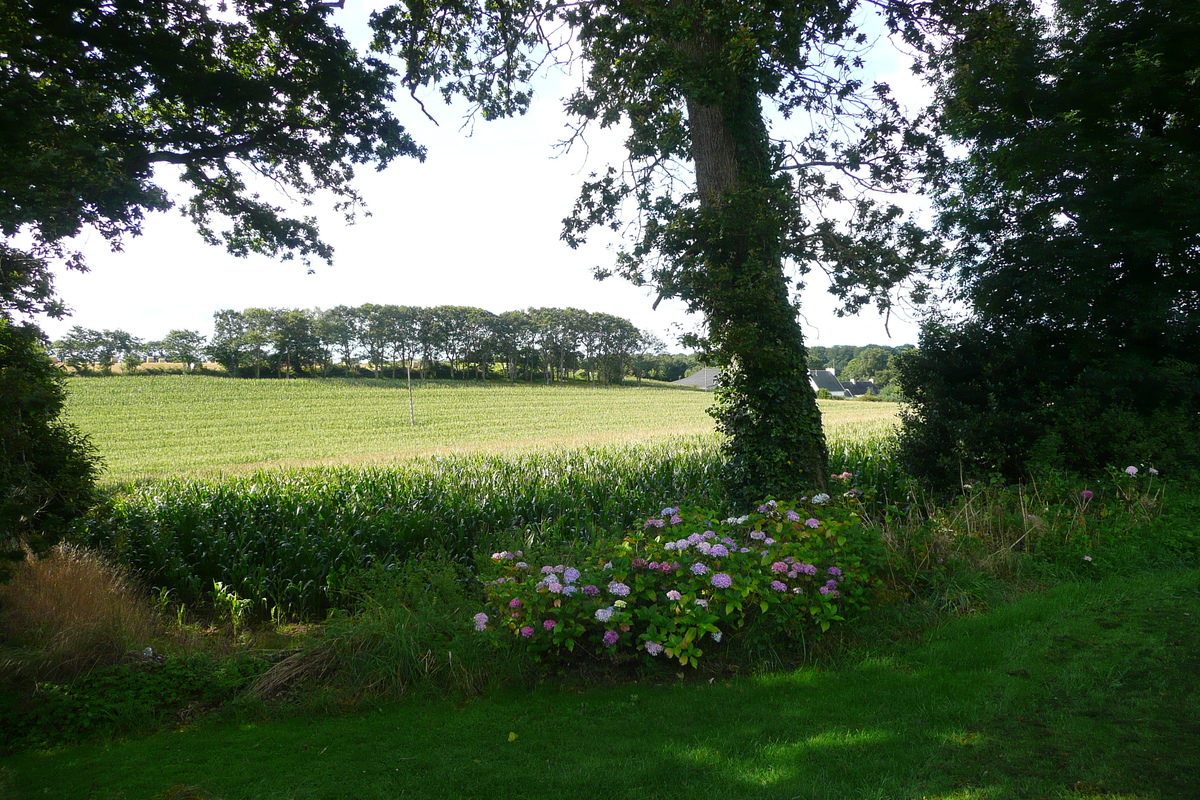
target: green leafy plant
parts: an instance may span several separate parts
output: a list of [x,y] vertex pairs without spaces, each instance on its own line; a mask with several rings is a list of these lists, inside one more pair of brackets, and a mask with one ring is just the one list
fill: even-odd
[[695,666],[709,645],[746,628],[751,620],[756,635],[780,640],[822,633],[865,608],[877,584],[884,557],[882,541],[862,524],[854,494],[834,502],[823,493],[796,503],[766,501],[751,514],[719,520],[701,510],[666,509],[617,542],[599,542],[579,548],[571,565],[532,565],[521,550],[493,554],[495,576],[486,581],[489,610],[474,616],[477,631],[492,630],[524,642],[533,653],[556,656],[582,651],[628,657],[640,653],[649,658],[661,655]]

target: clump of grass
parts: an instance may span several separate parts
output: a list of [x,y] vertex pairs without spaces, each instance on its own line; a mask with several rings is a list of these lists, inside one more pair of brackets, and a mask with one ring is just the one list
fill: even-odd
[[15,570],[10,581],[0,586],[0,641],[6,642],[1,666],[12,675],[39,678],[68,679],[88,672],[99,666],[117,662],[130,648],[139,648],[152,640],[161,628],[156,615],[127,570],[115,564],[93,550],[61,543],[44,558],[30,558]]
[[281,662],[260,677],[248,691],[253,698],[268,699],[293,694],[302,687],[317,702],[332,700],[343,707],[370,699],[392,699],[413,693],[478,693],[491,684],[521,674],[521,654],[491,644],[470,629],[470,612],[481,600],[470,595],[478,586],[463,565],[453,562],[440,553],[426,553],[412,561],[387,567],[377,566],[357,576],[345,597],[351,609],[334,612],[324,627],[319,643]]

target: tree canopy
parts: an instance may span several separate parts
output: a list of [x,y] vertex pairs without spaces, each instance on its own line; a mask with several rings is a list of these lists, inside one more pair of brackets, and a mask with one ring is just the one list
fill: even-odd
[[1184,0],[1148,4],[1110,0],[1061,0],[1047,13],[1034,1],[959,3],[943,49],[933,58],[942,131],[963,147],[964,155],[951,164],[939,195],[943,234],[957,244],[949,256],[969,316],[928,325],[902,382],[915,407],[907,425],[910,461],[918,470],[941,481],[955,481],[962,466],[1020,477],[1037,463],[1090,472],[1108,465],[1153,459],[1185,470],[1200,452],[1196,415],[1200,408],[1200,68],[1200,6]]
[[0,7],[0,234],[9,241],[0,244],[6,274],[14,262],[27,272],[46,258],[68,258],[73,266],[83,266],[79,256],[69,252],[68,240],[90,225],[115,246],[140,231],[146,213],[173,205],[166,181],[176,175],[189,194],[179,205],[209,243],[222,243],[231,253],[331,258],[314,218],[297,219],[258,196],[258,184],[275,184],[306,200],[317,191],[331,194],[340,210],[352,215],[360,201],[351,183],[356,165],[372,163],[382,167],[399,155],[422,156],[423,152],[388,110],[394,72],[379,59],[360,56],[328,18],[330,4],[305,0],[241,0],[225,5],[185,1],[112,3],[99,0],[15,0]]

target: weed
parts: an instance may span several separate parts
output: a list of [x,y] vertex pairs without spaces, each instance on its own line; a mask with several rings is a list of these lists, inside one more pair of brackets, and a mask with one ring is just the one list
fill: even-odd
[[99,666],[116,662],[131,648],[139,649],[161,632],[161,624],[140,589],[131,579],[127,569],[116,565],[93,550],[62,543],[42,559],[31,559],[17,567],[9,583],[0,585],[0,638],[8,644],[5,666],[14,676],[63,679],[83,674]]

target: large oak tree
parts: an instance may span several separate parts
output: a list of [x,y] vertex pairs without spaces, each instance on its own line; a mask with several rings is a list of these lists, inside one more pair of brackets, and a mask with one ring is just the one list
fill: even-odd
[[[807,378],[805,349],[785,265],[791,263],[801,273],[819,264],[831,273],[835,289],[852,309],[875,301],[887,309],[890,289],[911,274],[928,247],[921,230],[906,222],[897,206],[872,200],[868,190],[898,190],[909,176],[909,163],[925,146],[883,84],[866,82],[861,73],[872,11],[882,15],[874,30],[915,38],[914,4],[898,2],[755,0],[587,0],[583,2],[413,2],[395,5],[373,18],[379,45],[403,59],[407,86],[439,85],[448,97],[464,97],[486,118],[524,111],[530,101],[529,79],[545,61],[572,60],[585,72],[581,87],[564,101],[580,123],[575,138],[585,137],[589,125],[625,126],[628,162],[599,171],[586,181],[563,238],[577,246],[598,225],[618,229],[633,216],[640,223],[633,241],[601,275],[615,272],[664,296],[681,298],[707,321],[703,344],[724,370],[714,414],[726,438],[729,488],[740,497],[794,495],[825,482],[826,450],[814,393]],[[796,135],[777,139],[771,128],[788,129]]]

